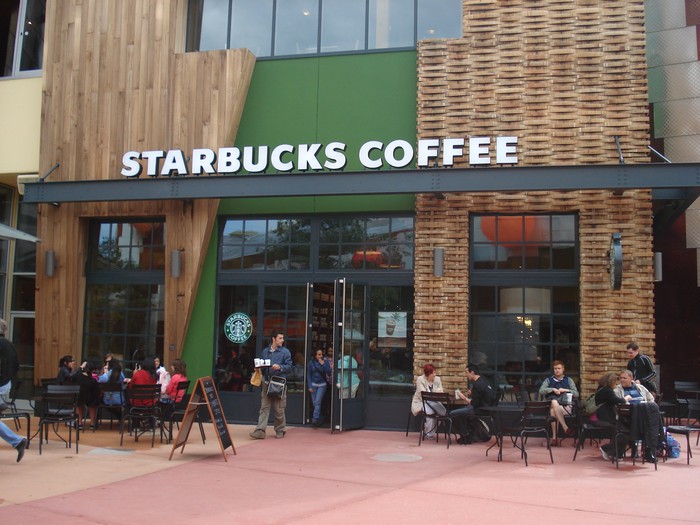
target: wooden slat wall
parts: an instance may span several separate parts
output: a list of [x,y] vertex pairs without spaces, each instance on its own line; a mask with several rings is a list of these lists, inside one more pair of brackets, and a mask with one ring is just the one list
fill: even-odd
[[[58,161],[62,165],[47,181],[121,178],[121,155],[128,150],[215,148],[233,144],[255,62],[255,56],[244,50],[183,54],[187,0],[65,0],[48,2],[46,16],[40,171],[45,172]],[[118,202],[50,205],[39,206],[38,235],[44,240],[38,248],[37,261],[35,379],[55,375],[59,356],[66,354],[81,355],[87,247],[87,224],[90,217],[161,217],[166,219],[165,352],[173,345],[176,351],[165,354],[166,360],[180,356],[206,251],[214,226],[219,200],[201,201]],[[180,279],[169,278],[169,251],[182,250],[183,270]],[[59,266],[54,278],[43,275],[45,250],[55,250]]]
[[[463,39],[422,41],[418,55],[418,137],[519,136],[519,165],[615,164],[619,162],[614,136],[619,136],[626,163],[648,163],[648,121],[645,50],[644,11],[643,0],[592,2],[588,0],[463,0]],[[429,194],[416,197],[416,256],[415,374],[427,360],[435,363],[448,388],[464,385],[469,307],[469,213],[531,213],[578,212],[580,229],[581,374],[584,393],[590,391],[603,371],[625,368],[624,344],[636,339],[647,354],[653,354],[654,337],[651,192],[626,190],[621,196],[605,191],[551,192],[467,194],[449,195],[442,201]],[[610,234],[622,231],[624,259],[622,291],[610,291],[607,268]],[[432,277],[432,248],[445,247],[444,278]]]

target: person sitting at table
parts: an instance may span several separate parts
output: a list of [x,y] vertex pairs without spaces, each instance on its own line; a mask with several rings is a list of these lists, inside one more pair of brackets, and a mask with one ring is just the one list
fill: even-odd
[[[599,379],[597,389],[595,395],[595,402],[598,408],[590,421],[595,425],[601,427],[615,427],[617,420],[615,406],[621,404],[625,404],[625,399],[617,394],[614,389],[618,381],[618,374],[611,372],[607,372]],[[606,461],[610,461],[615,455],[615,446],[611,440],[610,442],[598,448]],[[625,436],[619,435],[617,441],[617,446],[619,453],[619,459],[621,459],[627,443]],[[620,425],[624,426],[625,422],[620,421]]]
[[81,374],[83,368],[87,367],[87,361],[83,362],[79,368],[75,359],[69,355],[64,355],[59,362],[59,370],[55,382],[57,385],[72,384],[77,384],[78,379]]
[[467,364],[467,378],[471,386],[466,395],[458,390],[455,391],[456,397],[464,402],[466,406],[449,411],[452,419],[452,424],[453,432],[460,435],[457,442],[464,445],[473,442],[475,435],[479,436],[474,430],[480,429],[475,425],[482,425],[477,421],[476,412],[480,407],[496,406],[498,402],[497,392],[492,386],[487,379],[480,375],[480,368],[474,363]]
[[[120,361],[112,357],[107,363],[103,369],[103,373],[98,377],[98,383],[102,384],[106,383],[120,385],[123,390],[125,377],[122,371],[122,366]],[[103,404],[106,405],[118,406],[123,405],[124,399],[123,392],[121,391],[109,391],[103,393]]]
[[[155,368],[154,359],[146,357],[141,361],[128,384],[127,388],[131,388],[135,385],[156,385]],[[140,399],[134,401],[134,406],[149,406],[153,405],[153,401]]]
[[[436,374],[436,368],[432,363],[426,363],[423,368],[423,374],[416,379],[416,388],[411,405],[411,411],[414,416],[418,416],[423,410],[423,404],[421,392],[443,392],[441,379]],[[423,430],[425,438],[432,439],[436,437],[436,421],[433,419],[426,419]],[[430,414],[437,413],[443,416],[447,411],[445,406],[438,402],[428,402],[426,405],[426,411]]]
[[187,380],[186,364],[184,360],[180,359],[174,359],[170,367],[170,380],[166,386],[165,397],[162,401],[168,400],[172,403],[177,403],[181,401],[185,393],[183,390],[178,390],[178,386],[180,382],[186,382]]
[[[557,446],[557,424],[562,428],[565,435],[570,436],[574,435],[574,431],[567,424],[565,420],[565,415],[571,415],[570,407],[573,400],[579,398],[579,393],[573,380],[569,377],[564,375],[565,366],[562,361],[556,360],[552,362],[553,368],[553,374],[544,380],[539,389],[539,394],[542,398],[551,402],[550,409],[551,416],[557,420],[552,425],[553,446]],[[570,393],[572,398],[568,403],[564,403],[564,394]]]
[[633,374],[630,370],[625,369],[619,373],[619,384],[615,389],[615,394],[624,399],[627,404],[640,405],[630,424],[634,434],[644,433],[645,454],[644,460],[648,462],[655,462],[656,450],[659,440],[661,417],[658,405],[654,401],[654,395],[644,386],[635,382]]

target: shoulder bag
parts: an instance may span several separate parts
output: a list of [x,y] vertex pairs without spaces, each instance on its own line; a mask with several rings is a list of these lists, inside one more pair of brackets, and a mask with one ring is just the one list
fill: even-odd
[[283,394],[286,387],[286,378],[278,376],[272,376],[270,380],[268,385],[267,396],[275,398],[281,398]]

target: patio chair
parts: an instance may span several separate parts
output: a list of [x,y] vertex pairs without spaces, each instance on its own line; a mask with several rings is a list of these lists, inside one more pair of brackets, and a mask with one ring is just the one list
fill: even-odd
[[688,416],[686,425],[672,425],[667,427],[667,432],[673,434],[678,434],[686,436],[687,463],[689,466],[689,461],[692,455],[690,440],[690,434],[694,432],[698,432],[698,436],[696,439],[696,447],[700,441],[700,400],[694,399],[688,399]]
[[[114,418],[118,415],[120,424],[124,415],[125,401],[124,389],[122,384],[118,382],[114,383],[106,382],[108,383],[100,383],[100,388],[102,395],[100,404],[98,405],[97,420],[101,425],[105,412],[109,415],[110,423],[110,430],[112,430]],[[104,401],[105,394],[109,394],[113,398],[117,393],[121,401],[119,404],[105,404]]]
[[[501,434],[499,446],[499,460],[502,460],[503,437],[508,436],[513,437],[515,446],[521,450],[521,456],[525,461],[525,465],[528,466],[528,454],[526,448],[527,437],[545,437],[548,450],[551,462],[554,463],[551,447],[551,424],[553,419],[550,415],[550,407],[551,403],[548,401],[531,401],[526,403],[521,416],[518,422],[515,426],[506,426],[501,428]],[[519,438],[520,446],[516,445]]]
[[[450,415],[447,411],[450,401],[450,394],[423,391],[421,394],[423,405],[423,412],[421,418],[421,423],[419,437],[419,447],[425,438],[425,424],[426,420],[433,420],[436,424],[436,441],[439,442],[439,436],[441,431],[444,433],[447,441],[447,448],[449,448],[451,443],[452,425],[452,419]],[[441,403],[445,410],[445,414],[441,414],[432,407],[435,407]]]
[[[176,400],[179,396],[181,398],[179,402],[175,402],[169,406],[170,410],[166,413],[164,412],[164,419],[167,419],[169,426],[167,436],[168,444],[173,439],[173,425],[174,423],[179,431],[179,423],[184,417],[190,399],[190,395],[186,393],[190,385],[190,381],[179,381],[175,398]],[[199,427],[203,443],[206,442],[205,434],[201,420],[199,416],[199,411],[196,412],[195,417]],[[167,410],[168,405],[166,405],[164,411]],[[180,392],[184,392],[182,396],[180,396]]]
[[[40,437],[39,450],[41,456],[44,439],[48,442],[49,428],[52,428],[56,436],[66,444],[66,448],[72,448],[72,432],[75,428],[75,435],[76,453],[79,453],[79,436],[80,430],[77,409],[79,390],[79,385],[46,385],[42,391],[39,420],[39,428],[36,434]],[[58,432],[58,427],[62,424],[66,424],[68,428],[68,440],[64,439]]]
[[159,407],[160,389],[160,385],[155,384],[151,385],[135,385],[131,386],[126,389],[126,407],[120,423],[120,446],[123,446],[124,428],[127,427],[129,435],[133,430],[135,441],[138,442],[138,437],[151,429],[152,435],[152,448],[155,443],[155,431],[157,426],[160,426],[161,440],[163,432],[160,405]]

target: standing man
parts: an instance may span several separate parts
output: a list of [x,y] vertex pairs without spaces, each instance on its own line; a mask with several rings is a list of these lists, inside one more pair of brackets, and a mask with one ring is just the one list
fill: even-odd
[[12,386],[12,381],[15,377],[19,369],[17,353],[14,346],[5,336],[7,332],[8,326],[4,319],[0,319],[0,411],[4,409],[3,405],[7,405],[10,401],[10,393]]
[[286,413],[287,387],[285,387],[281,397],[271,397],[267,395],[270,379],[273,376],[285,377],[292,369],[292,360],[290,351],[284,346],[284,336],[282,332],[273,332],[270,345],[263,350],[261,358],[270,361],[270,366],[263,369],[263,383],[261,387],[261,404],[258,423],[255,430],[249,434],[252,439],[263,439],[267,436],[265,430],[268,424],[270,408],[272,405],[274,412],[274,421],[275,437],[279,439],[284,438],[286,431]]
[[654,394],[657,392],[654,380],[656,376],[654,365],[650,358],[639,351],[639,345],[635,342],[630,342],[626,347],[627,353],[629,360],[626,368],[631,372],[636,383],[641,385]]

